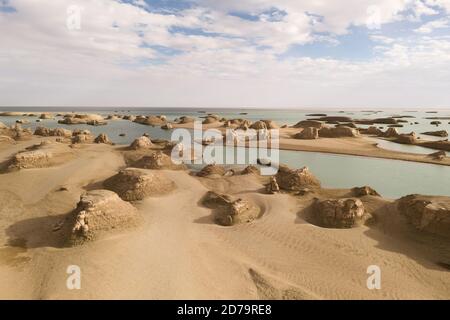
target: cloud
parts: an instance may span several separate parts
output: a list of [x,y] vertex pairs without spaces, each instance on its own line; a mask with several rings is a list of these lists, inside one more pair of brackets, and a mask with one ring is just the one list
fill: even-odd
[[[0,28],[2,35],[0,54],[0,105],[94,105],[239,107],[245,105],[269,107],[333,106],[337,103],[343,106],[414,106],[418,103],[445,105],[450,97],[443,88],[450,83],[450,37],[433,35],[433,30],[447,26],[450,0],[349,0],[345,1],[249,0],[229,0],[225,1],[195,0],[178,7],[172,2],[160,10],[152,2],[101,0],[39,0],[13,0],[6,4],[15,10],[13,14],[0,11]],[[375,56],[361,60],[282,55],[294,46],[308,44],[313,46],[324,41],[338,46],[344,36],[356,42],[361,40],[352,35],[354,29],[365,30],[368,43],[373,42]],[[421,26],[412,28],[401,38],[386,34],[383,27],[393,23],[403,23],[405,29],[412,14],[417,21],[428,18]],[[75,3],[81,9],[81,30],[67,28],[67,8]],[[367,28],[374,20],[380,29]],[[348,47],[348,57],[354,48]]]

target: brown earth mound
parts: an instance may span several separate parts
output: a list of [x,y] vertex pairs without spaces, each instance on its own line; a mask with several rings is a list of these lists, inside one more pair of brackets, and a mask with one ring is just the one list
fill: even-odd
[[157,151],[148,156],[144,156],[133,164],[133,167],[146,169],[159,170],[185,170],[186,166],[183,164],[178,165],[173,163],[171,157],[160,151]]
[[119,198],[117,194],[108,190],[94,190],[82,195],[76,209],[72,212],[68,218],[68,227],[69,235],[68,239],[69,245],[80,245],[86,242],[96,240],[105,236],[113,232],[138,226],[140,222],[140,218],[135,207]]
[[210,165],[205,166],[201,171],[197,173],[197,176],[201,177],[205,177],[213,175],[218,175],[222,176],[224,175],[226,171],[225,170],[222,166],[213,164],[208,164]]
[[450,237],[450,197],[438,197],[418,195],[410,195],[397,200],[397,207],[400,213],[407,218],[407,219],[415,228],[445,237]]
[[322,200],[324,201],[317,200],[313,207],[313,214],[316,221],[320,226],[328,228],[351,228],[358,224],[366,221],[371,216],[366,213],[362,200],[350,198],[348,199],[340,199]]
[[151,148],[153,145],[151,141],[148,137],[144,136],[141,136],[133,141],[133,142],[130,146],[130,148],[134,150],[145,149]]
[[203,205],[214,210],[214,219],[217,224],[225,226],[231,226],[239,224],[248,223],[258,218],[261,212],[260,208],[247,200],[239,199],[234,199],[230,196],[209,191],[203,198]]
[[175,189],[175,184],[159,172],[142,169],[132,168],[128,168],[121,171],[116,175],[104,181],[103,185],[107,189],[116,192],[124,201],[132,201],[141,200],[147,197],[165,194]]
[[285,165],[280,165],[278,172],[275,177],[277,182],[281,189],[289,191],[299,191],[305,188],[320,188],[321,185],[319,180],[311,173],[307,167],[299,169],[291,169]]

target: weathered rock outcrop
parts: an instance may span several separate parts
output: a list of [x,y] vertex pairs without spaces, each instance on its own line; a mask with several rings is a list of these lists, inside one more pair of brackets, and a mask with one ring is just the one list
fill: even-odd
[[443,160],[445,159],[447,155],[445,151],[440,151],[432,153],[428,156],[431,157],[433,159],[442,161]]
[[24,151],[22,151],[13,156],[7,169],[9,171],[24,169],[43,168],[61,164],[73,157],[73,152],[67,145],[49,141],[44,141],[37,145],[33,146]]
[[317,200],[313,207],[313,217],[320,226],[328,228],[351,228],[358,224],[366,221],[371,216],[366,213],[362,200],[349,198],[347,199],[340,199],[322,200],[324,201]]
[[299,122],[292,127],[297,128],[308,128],[310,127],[315,128],[321,129],[324,125],[323,123],[319,121],[309,120],[304,120]]
[[382,130],[376,127],[372,126],[366,129],[360,128],[359,131],[360,133],[370,135],[374,135],[379,136],[383,134]]
[[400,213],[407,218],[408,222],[418,229],[442,236],[450,238],[450,197],[437,197],[417,195],[410,195],[397,200],[397,206]]
[[247,200],[239,199],[235,199],[228,195],[220,194],[210,191],[203,197],[203,205],[211,209],[214,209],[214,219],[217,224],[225,226],[231,226],[244,223],[248,223],[258,218],[261,212],[260,208]]
[[35,135],[46,137],[51,136],[67,137],[68,138],[72,136],[72,131],[63,128],[59,128],[51,129],[44,127],[40,126],[35,129],[34,134]]
[[107,189],[116,192],[124,201],[132,201],[141,200],[147,197],[165,194],[176,188],[174,182],[167,178],[162,174],[160,172],[134,168],[128,168],[121,171],[116,175],[104,181],[103,185]]
[[414,132],[413,132],[409,134],[400,134],[396,137],[395,142],[402,144],[416,144],[417,142],[417,138]]
[[385,132],[381,134],[381,137],[390,138],[396,138],[399,134],[396,128],[388,128]]
[[250,128],[256,130],[262,130],[267,129],[267,124],[263,121],[258,121],[254,122],[254,123],[250,125]]
[[308,128],[304,128],[301,132],[294,135],[295,140],[296,139],[309,140],[318,139],[319,137],[319,129],[312,127],[306,127]]
[[214,164],[209,164],[202,168],[202,170],[197,173],[197,176],[201,177],[205,177],[213,175],[218,175],[223,176],[225,173],[226,172],[223,166],[218,165]]
[[266,192],[270,194],[280,193],[280,188],[275,177],[271,177],[270,180],[269,184],[266,185]]
[[442,130],[438,131],[434,131],[421,133],[424,135],[434,136],[439,137],[448,137],[448,132],[445,130]]
[[93,241],[101,238],[113,232],[131,228],[138,226],[141,220],[135,207],[119,198],[117,194],[108,190],[94,190],[82,195],[76,209],[69,216],[67,220],[69,234],[68,239],[69,245],[81,245],[89,241]]
[[275,177],[278,184],[281,189],[289,191],[299,191],[305,188],[320,188],[321,185],[319,180],[311,173],[307,167],[299,169],[290,169],[289,167],[284,165],[280,165],[278,172]]
[[166,118],[162,116],[155,116],[151,115],[149,116],[139,116],[135,118],[134,122],[137,123],[145,125],[157,126],[158,125],[160,126],[166,123]]
[[153,144],[149,138],[145,136],[141,136],[133,141],[133,142],[130,146],[131,149],[135,150],[144,149],[148,149],[152,147],[153,145]]
[[109,138],[106,134],[102,133],[103,134],[99,134],[95,139],[94,142],[100,144],[112,144],[111,140]]
[[64,119],[58,121],[58,123],[63,124],[72,125],[81,124],[94,125],[94,126],[107,124],[107,123],[103,118],[101,115],[93,114],[68,114],[64,116]]
[[352,137],[358,137],[359,133],[356,129],[348,127],[342,126],[340,127],[336,127],[332,128],[328,127],[324,127],[319,130],[319,135],[320,137],[329,138]]
[[186,124],[190,123],[195,122],[195,118],[186,116],[183,116],[179,118],[179,124]]
[[259,175],[260,174],[260,170],[257,166],[251,165],[250,165],[245,168],[244,169],[244,170],[240,173],[244,175],[251,174],[255,174]]
[[146,169],[159,170],[185,170],[186,166],[183,164],[177,164],[173,163],[171,157],[160,151],[156,151],[150,155],[143,157],[133,164],[133,167]]
[[444,140],[442,141],[431,141],[421,142],[417,144],[424,147],[426,147],[439,150],[450,151],[450,143],[448,140]]
[[361,187],[356,187],[352,189],[352,192],[355,197],[372,196],[376,196],[380,197],[380,195],[377,191],[372,188],[368,186],[365,186]]

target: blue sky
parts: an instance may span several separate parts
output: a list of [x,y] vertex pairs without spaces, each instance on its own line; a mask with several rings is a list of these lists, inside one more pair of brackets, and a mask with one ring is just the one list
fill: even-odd
[[[220,107],[248,105],[262,107],[330,106],[334,104],[353,106],[429,105],[450,105],[450,98],[442,89],[448,84],[450,65],[450,0],[353,0],[320,2],[312,0],[122,0],[56,0],[0,0],[0,27],[3,45],[0,51],[0,104],[110,104],[190,106],[200,104]],[[76,21],[81,24],[77,29],[69,26]],[[404,92],[412,92],[411,97],[404,97]]]

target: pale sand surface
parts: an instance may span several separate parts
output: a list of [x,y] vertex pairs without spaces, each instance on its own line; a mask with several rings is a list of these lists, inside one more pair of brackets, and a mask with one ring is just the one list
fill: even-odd
[[[136,229],[114,234],[102,240],[71,248],[61,247],[61,240],[52,230],[52,225],[75,208],[81,194],[87,190],[101,188],[101,181],[113,175],[126,165],[117,147],[102,145],[85,145],[74,150],[76,158],[56,167],[23,170],[0,175],[0,298],[5,299],[129,299],[269,299],[450,299],[450,272],[436,264],[441,261],[450,261],[449,243],[439,239],[425,237],[407,228],[389,201],[367,196],[363,203],[381,219],[373,226],[342,230],[321,228],[306,222],[304,210],[312,198],[284,194],[268,195],[261,193],[263,186],[259,178],[251,175],[225,178],[197,178],[184,171],[162,171],[166,176],[175,182],[177,189],[167,195],[134,203],[145,222]],[[209,189],[253,200],[263,211],[262,217],[248,224],[222,228],[213,222],[210,210],[200,205],[200,200]],[[366,286],[366,270],[369,265],[379,265],[382,270],[382,290],[368,290]],[[69,265],[79,265],[82,271],[82,289],[70,291],[66,287],[66,270]],[[28,141],[6,148],[0,147],[0,161],[37,141]],[[324,190],[320,196],[344,196],[347,190]],[[63,185],[68,191],[59,190]]]

